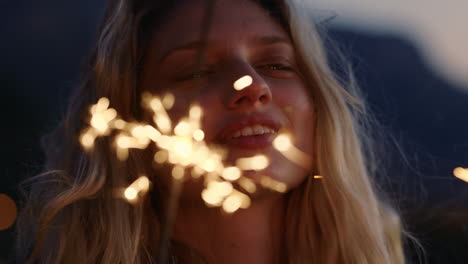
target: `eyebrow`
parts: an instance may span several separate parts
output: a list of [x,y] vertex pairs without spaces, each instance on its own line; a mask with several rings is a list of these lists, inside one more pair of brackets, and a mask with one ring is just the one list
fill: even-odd
[[[287,38],[275,35],[268,35],[264,36],[256,36],[248,40],[248,44],[256,46],[263,46],[276,44],[280,43],[285,44],[290,46],[292,45],[291,41]],[[168,57],[173,54],[177,52],[183,51],[200,50],[205,43],[199,40],[197,40],[182,45],[175,48],[169,50],[164,53],[159,60],[160,64]],[[205,46],[210,46],[209,41]]]

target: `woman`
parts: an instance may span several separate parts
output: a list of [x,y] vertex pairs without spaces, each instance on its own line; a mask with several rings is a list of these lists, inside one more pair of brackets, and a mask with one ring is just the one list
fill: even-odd
[[[207,145],[221,145],[227,152],[224,162],[229,165],[240,158],[261,154],[270,160],[268,167],[259,171],[246,171],[245,176],[258,184],[258,190],[250,195],[251,206],[229,215],[223,214],[219,209],[206,207],[200,197],[201,184],[191,181],[184,183],[170,239],[169,260],[182,263],[404,263],[399,218],[391,208],[378,197],[370,179],[371,157],[363,124],[365,108],[352,89],[345,90],[334,77],[329,67],[319,36],[305,13],[291,1],[222,0],[210,2],[201,0],[179,1],[121,0],[110,3],[89,68],[64,120],[47,142],[49,172],[36,178],[19,225],[18,252],[23,261],[46,263],[153,263],[158,255],[167,254],[164,239],[170,225],[164,224],[170,200],[168,166],[154,166],[152,149],[130,151],[125,162],[119,162],[109,136],[98,139],[92,151],[86,151],[78,142],[79,135],[86,126],[89,105],[106,96],[123,120],[149,121],[148,117],[140,103],[145,92],[158,95],[170,92],[177,98],[168,114],[173,122],[189,111],[191,102],[197,102],[205,113],[201,121]],[[134,182],[142,174],[148,175],[154,185],[150,199],[133,204],[115,198],[115,190]],[[301,166],[286,158],[273,147],[273,140],[280,131],[288,131],[296,148],[311,159]],[[286,184],[288,191],[284,193],[272,192],[259,186],[260,174]],[[244,75],[252,78],[244,89],[233,89],[232,84]],[[312,175],[323,175],[321,180]]]

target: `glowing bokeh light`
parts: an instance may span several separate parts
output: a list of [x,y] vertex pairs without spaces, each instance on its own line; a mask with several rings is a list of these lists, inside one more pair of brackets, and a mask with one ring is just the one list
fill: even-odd
[[0,230],[5,230],[11,227],[12,227],[16,220],[17,216],[17,207],[13,199],[11,199],[8,195],[4,194],[0,194]]
[[174,147],[173,148],[175,153],[177,157],[183,158],[187,158],[191,156],[192,148],[192,142],[187,138],[177,138],[174,143]]
[[126,124],[126,122],[125,121],[121,119],[116,119],[118,120],[114,120],[113,125],[115,128],[121,130],[125,128]]
[[[188,175],[194,178],[203,177],[205,189],[200,193],[207,206],[220,206],[227,212],[234,212],[240,208],[249,208],[251,201],[249,196],[235,189],[233,183],[237,184],[248,193],[254,193],[257,188],[256,183],[252,180],[242,176],[242,170],[262,170],[269,165],[269,159],[264,155],[258,155],[238,159],[235,166],[225,167],[223,161],[227,155],[227,151],[217,146],[208,146],[205,141],[205,133],[200,127],[202,112],[201,106],[195,104],[191,106],[187,117],[182,117],[178,123],[172,128],[171,121],[166,111],[172,107],[175,102],[173,95],[167,94],[161,99],[148,93],[142,93],[142,105],[153,112],[153,125],[145,123],[128,122],[119,118],[117,112],[109,107],[110,103],[108,99],[100,99],[97,104],[90,107],[91,118],[90,125],[80,136],[80,142],[85,149],[90,149],[94,146],[96,137],[112,135],[109,132],[114,131],[116,153],[118,159],[123,161],[127,159],[129,154],[129,149],[146,149],[152,142],[158,149],[154,155],[154,162],[161,164],[168,163],[172,166],[171,175],[176,182],[184,179],[188,168]],[[126,188],[122,195],[130,203],[138,202],[138,198],[149,190],[151,183],[146,176],[141,176]],[[285,184],[272,180],[267,183],[265,179],[262,185],[275,191],[284,192],[286,188]]]
[[262,155],[257,155],[252,157],[242,158],[237,159],[236,164],[236,166],[243,170],[261,170],[266,168],[269,164],[268,158],[266,156]]
[[204,137],[204,132],[202,130],[198,129],[194,131],[193,134],[193,138],[197,141],[203,141]]
[[138,178],[136,182],[138,187],[140,190],[141,191],[148,191],[149,187],[150,187],[150,183],[149,179],[145,176],[140,176],[142,177]]
[[245,190],[250,193],[255,193],[257,188],[256,187],[255,183],[251,180],[247,178],[243,177],[241,177],[238,181],[239,185]]
[[170,119],[166,116],[162,115],[158,115],[155,119],[155,123],[156,123],[159,129],[165,133],[166,133],[170,132],[171,128],[171,123]]
[[189,111],[189,115],[191,119],[196,119],[194,120],[200,119],[202,115],[202,111],[201,107],[197,105],[193,105],[193,107],[192,105]]
[[273,146],[285,157],[292,162],[302,167],[307,170],[311,169],[312,160],[309,154],[303,152],[292,144],[291,137],[287,134],[280,134],[275,138],[273,142]]
[[175,100],[174,94],[168,93],[163,97],[162,104],[165,109],[171,109],[173,107]]
[[208,189],[204,189],[201,194],[202,198],[207,205],[212,206],[220,206],[223,201],[223,197],[216,194],[213,190]]
[[227,197],[224,201],[222,205],[223,210],[228,213],[232,213],[236,211],[241,207],[242,201],[240,197],[235,195],[234,195]]
[[182,121],[178,123],[174,129],[174,131],[175,135],[180,136],[186,136],[190,135],[191,131],[191,128],[189,123],[185,121]]
[[314,175],[314,177],[313,175],[314,179],[321,179],[324,177],[320,175]]
[[131,200],[135,200],[137,198],[138,192],[134,187],[128,187],[127,189],[126,187],[124,194],[126,199]]
[[179,180],[183,179],[184,177],[185,172],[183,167],[178,165],[177,165],[173,167],[172,171],[172,175],[174,179]]
[[94,145],[95,137],[93,134],[88,132],[89,133],[84,133],[80,138],[80,142],[83,146],[85,149],[89,149]]
[[212,159],[207,159],[207,161],[206,159],[204,163],[203,161],[202,167],[205,171],[210,172],[211,172],[215,171],[216,167],[216,162]]
[[281,134],[276,137],[273,142],[273,146],[279,151],[284,152],[282,151],[286,151],[292,146],[290,136],[285,134]]
[[109,107],[110,103],[109,99],[105,97],[103,97],[98,100],[98,101],[95,108],[94,109],[96,112],[100,112],[105,110]]
[[253,81],[252,77],[248,75],[244,76],[235,81],[233,85],[234,89],[239,91],[251,85]]
[[194,166],[191,171],[191,176],[196,179],[201,177],[203,175],[204,171],[200,168],[198,166]]
[[163,105],[160,99],[158,98],[160,97],[155,97],[151,99],[149,105],[154,112],[158,112],[162,110],[163,110]]
[[166,150],[161,150],[155,153],[154,158],[155,162],[162,164],[162,163],[166,162],[168,158],[168,154]]
[[458,178],[466,182],[468,182],[468,169],[466,168],[458,167],[454,169],[453,174]]
[[270,177],[266,176],[262,176],[260,180],[261,185],[265,188],[266,188],[279,192],[283,193],[287,191],[287,185],[284,183],[276,180]]
[[228,195],[233,191],[233,187],[231,183],[229,182],[223,182],[211,181],[210,183],[209,181],[207,188],[212,191],[215,194],[218,196],[224,197]]
[[239,168],[235,167],[226,167],[228,168],[224,168],[224,169],[222,172],[222,177],[227,180],[231,181],[235,181],[240,178],[241,174],[241,172]]

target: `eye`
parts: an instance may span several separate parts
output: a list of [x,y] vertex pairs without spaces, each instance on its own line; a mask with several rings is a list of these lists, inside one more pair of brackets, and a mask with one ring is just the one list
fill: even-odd
[[269,70],[282,71],[294,71],[294,70],[291,66],[280,64],[270,64],[263,66],[263,67]]
[[296,68],[290,65],[291,64],[279,63],[269,63],[271,64],[266,64],[259,67],[258,66],[258,70],[260,73],[270,77],[277,78],[292,78],[296,76]]
[[211,71],[205,70],[189,73],[180,74],[182,75],[178,77],[177,76],[175,80],[179,82],[181,82],[193,80],[200,79],[204,77],[205,77],[211,73]]

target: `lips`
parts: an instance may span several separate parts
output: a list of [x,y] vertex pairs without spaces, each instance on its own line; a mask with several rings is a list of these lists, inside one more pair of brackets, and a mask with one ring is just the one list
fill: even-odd
[[281,126],[279,121],[275,120],[272,116],[264,114],[253,114],[255,115],[242,116],[232,119],[221,129],[216,138],[218,143],[243,148],[259,148],[269,146],[273,140]]

